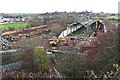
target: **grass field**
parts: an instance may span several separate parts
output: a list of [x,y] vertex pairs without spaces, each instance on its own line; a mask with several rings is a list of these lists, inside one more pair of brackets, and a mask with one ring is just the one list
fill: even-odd
[[120,16],[107,16],[106,19],[120,19]]
[[0,26],[3,26],[1,27],[0,28],[0,29],[4,30],[8,30],[10,28],[15,28],[15,29],[19,28],[23,28],[27,26],[29,24],[27,23],[8,23]]

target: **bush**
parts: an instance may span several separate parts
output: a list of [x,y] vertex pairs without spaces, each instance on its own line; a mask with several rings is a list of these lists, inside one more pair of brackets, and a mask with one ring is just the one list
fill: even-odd
[[49,66],[49,62],[48,55],[43,49],[39,48],[35,48],[34,61],[35,66],[37,67],[36,70],[36,71],[40,71],[44,72],[48,71]]
[[86,56],[86,58],[88,63],[91,63],[88,65],[92,67],[90,68],[96,71],[98,70],[102,70],[104,72],[110,69],[111,69],[111,65],[117,61],[115,60],[119,60],[118,45],[118,39],[117,28],[112,28],[114,29],[109,30],[105,33],[103,35],[103,33],[96,36],[96,41],[94,40],[90,40],[92,41],[88,43],[90,44],[86,46],[84,45],[86,42],[83,44],[81,44],[80,50],[84,53],[88,54]]
[[24,51],[23,58],[22,59],[23,63],[22,66],[23,70],[30,72],[35,72],[42,71],[43,72],[47,71],[49,66],[49,62],[47,53],[43,50],[39,48],[34,48],[36,49],[32,48],[26,48]]

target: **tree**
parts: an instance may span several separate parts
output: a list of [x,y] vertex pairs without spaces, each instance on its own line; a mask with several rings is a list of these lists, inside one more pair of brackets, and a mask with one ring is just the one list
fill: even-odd
[[49,60],[48,55],[43,49],[39,48],[35,48],[34,61],[35,67],[36,67],[35,71],[42,71],[43,72],[48,71],[49,65]]
[[25,71],[32,72],[36,72],[40,71],[44,72],[48,70],[49,66],[49,59],[47,54],[43,49],[39,48],[35,48],[35,49],[30,47],[26,47],[28,48],[25,48],[22,60],[23,62],[22,67]]
[[[89,65],[89,69],[92,69],[96,71],[99,70],[107,71],[108,70],[111,68],[112,64],[116,62],[116,60],[119,60],[118,45],[118,38],[117,34],[118,36],[117,28],[112,28],[114,29],[109,30],[105,33],[104,34],[102,33],[98,33],[100,34],[96,36],[96,40],[92,40],[91,38],[91,42],[87,41],[82,44],[81,45],[80,50],[82,53],[86,53],[87,55],[86,54],[87,63],[91,63],[87,65]],[[85,43],[89,43],[89,45],[85,45]]]
[[39,16],[34,16],[28,23],[28,25],[32,27],[37,26],[39,26],[43,24],[43,22],[37,17]]
[[86,65],[84,65],[84,60],[81,59],[81,57],[75,54],[69,53],[64,53],[66,54],[62,54],[58,55],[57,60],[57,65],[56,66],[58,67],[56,67],[58,70],[64,77],[69,78],[82,78],[85,74]]
[[38,26],[42,25],[42,21],[40,20],[33,20],[28,23],[31,27]]
[[59,15],[58,20],[62,26],[67,26],[67,24],[73,23],[75,20],[75,22],[78,21],[78,17],[79,18],[77,14],[74,12],[73,13],[61,12]]
[[22,57],[22,61],[23,61],[22,65],[22,69],[28,72],[33,72],[33,70],[34,66],[33,68],[34,63],[33,65],[34,53],[34,49],[30,47],[26,47],[25,49],[24,47],[24,51]]

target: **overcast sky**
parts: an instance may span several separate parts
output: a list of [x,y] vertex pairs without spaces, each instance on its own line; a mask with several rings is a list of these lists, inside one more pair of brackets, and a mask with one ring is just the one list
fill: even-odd
[[119,12],[118,11],[118,4],[119,0],[0,0],[0,13],[41,13],[48,12],[61,11],[65,11],[69,12],[76,11],[76,12],[88,10],[88,11],[99,12],[115,13]]

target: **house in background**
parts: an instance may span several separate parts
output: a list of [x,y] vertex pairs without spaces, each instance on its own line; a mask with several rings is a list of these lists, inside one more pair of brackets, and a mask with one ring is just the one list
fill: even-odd
[[1,23],[5,22],[3,20],[3,18],[4,17],[0,16],[0,23]]

